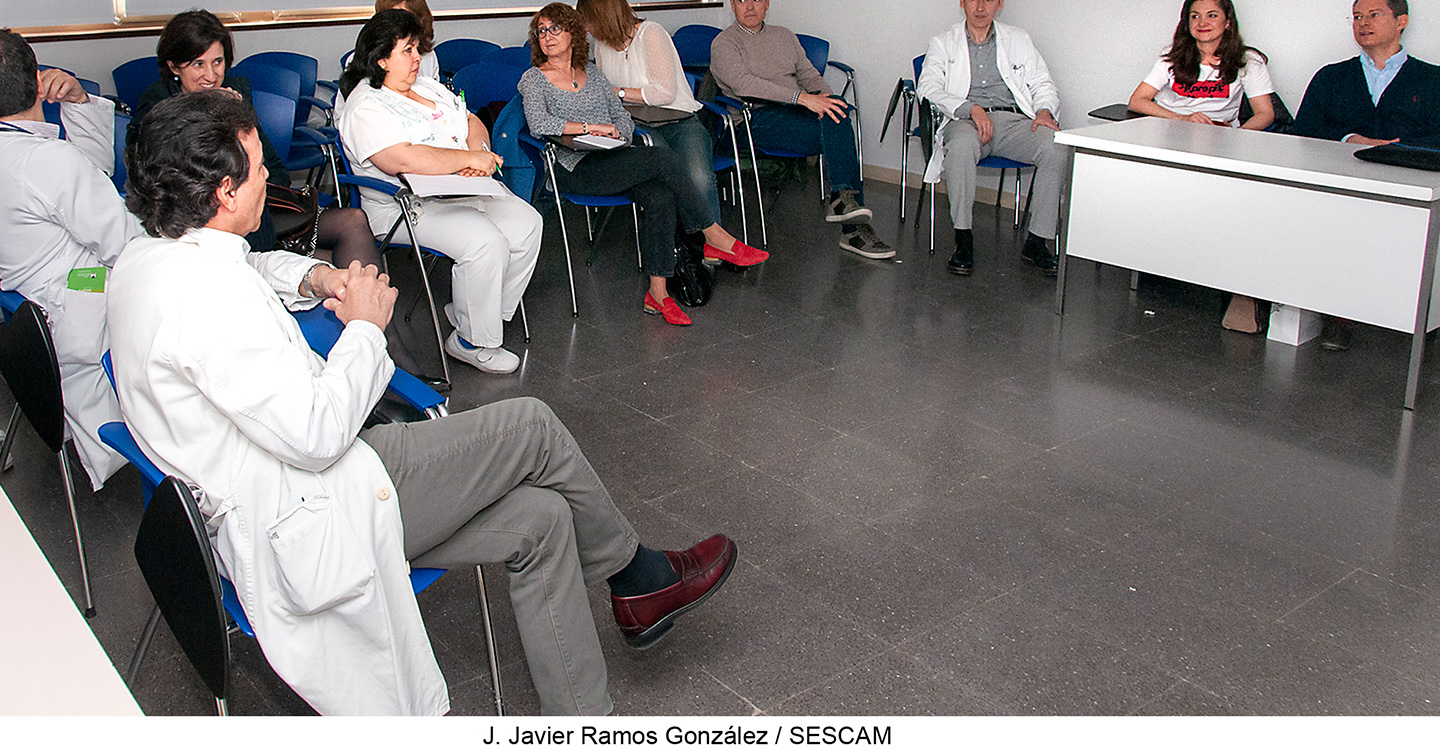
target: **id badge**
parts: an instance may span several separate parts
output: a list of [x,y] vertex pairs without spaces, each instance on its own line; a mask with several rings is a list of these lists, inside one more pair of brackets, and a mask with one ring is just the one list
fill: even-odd
[[106,284],[108,268],[103,267],[83,268],[73,269],[68,276],[67,288],[74,291],[94,293],[104,293]]

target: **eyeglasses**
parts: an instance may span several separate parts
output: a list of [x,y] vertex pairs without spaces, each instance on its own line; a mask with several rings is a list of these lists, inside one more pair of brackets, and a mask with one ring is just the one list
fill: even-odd
[[1362,22],[1362,20],[1368,20],[1372,22],[1377,22],[1387,18],[1393,17],[1392,13],[1381,11],[1374,11],[1368,14],[1363,14],[1357,13],[1353,15],[1353,23],[1357,24]]
[[553,24],[549,26],[538,26],[536,30],[537,37],[543,37],[547,35],[552,35],[557,37],[566,31],[560,24]]

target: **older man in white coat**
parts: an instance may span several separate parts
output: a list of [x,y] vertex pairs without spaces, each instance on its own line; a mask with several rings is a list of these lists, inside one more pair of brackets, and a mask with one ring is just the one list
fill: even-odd
[[968,276],[973,272],[972,210],[975,194],[976,166],[981,159],[993,155],[1034,164],[1033,208],[1022,256],[1048,276],[1055,276],[1058,263],[1047,242],[1055,237],[1058,221],[1060,183],[1063,179],[1066,151],[1053,143],[1053,134],[1060,129],[1055,115],[1059,105],[1058,94],[1044,61],[1026,32],[994,20],[1005,0],[960,0],[966,19],[931,40],[917,86],[918,95],[936,105],[946,120],[942,137],[926,170],[926,182],[938,182],[942,169],[947,182],[957,247],[947,266],[953,274]]
[[[34,53],[22,37],[7,30],[0,30],[0,176],[0,288],[24,295],[47,311],[61,372],[66,424],[93,488],[98,489],[125,461],[98,440],[97,427],[121,419],[118,404],[99,361],[108,345],[104,294],[106,269],[114,264],[126,242],[142,233],[139,224],[127,210],[109,177],[114,165],[114,107],[109,100],[87,95],[76,79],[58,68],[38,71]],[[45,121],[42,105],[58,102],[65,131]]]
[[[147,116],[127,148],[128,204],[153,236],[131,242],[115,269],[109,299],[114,367],[121,406],[140,447],[162,470],[197,485],[216,551],[273,669],[322,714],[440,714],[450,705],[408,578],[408,567],[459,568],[504,561],[510,572],[512,605],[541,709],[552,714],[606,714],[611,708],[604,662],[584,586],[606,579],[621,633],[634,648],[646,648],[723,583],[737,558],[734,542],[719,534],[681,553],[644,548],[566,429],[541,401],[517,398],[428,422],[361,428],[394,371],[383,339],[397,293],[374,266],[339,269],[287,252],[249,253],[243,237],[258,225],[264,206],[266,176],[253,108],[218,91],[167,98]],[[346,326],[324,360],[309,349],[287,308],[312,307],[322,301]]]

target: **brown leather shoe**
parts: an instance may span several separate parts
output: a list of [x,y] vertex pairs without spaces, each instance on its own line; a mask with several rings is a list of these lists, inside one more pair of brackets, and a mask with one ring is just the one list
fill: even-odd
[[718,590],[728,577],[737,558],[738,550],[734,542],[722,533],[711,537],[682,552],[668,551],[664,553],[681,577],[680,581],[656,592],[632,597],[611,597],[614,616],[627,645],[640,650],[651,647],[672,628],[676,617],[699,605]]

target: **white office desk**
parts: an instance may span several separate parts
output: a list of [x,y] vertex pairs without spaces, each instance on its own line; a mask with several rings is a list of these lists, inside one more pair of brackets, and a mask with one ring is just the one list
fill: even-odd
[[1074,157],[1062,196],[1056,311],[1063,315],[1067,256],[1083,258],[1406,332],[1414,336],[1404,406],[1414,407],[1426,331],[1440,327],[1440,297],[1435,292],[1436,245],[1440,230],[1440,173],[1376,165],[1353,158],[1354,145],[1151,118],[1143,118],[1057,133],[1055,141],[1073,149]]
[[13,716],[74,715],[141,715],[140,709],[74,603],[4,493],[0,489],[0,608],[4,614],[0,618],[0,714]]

